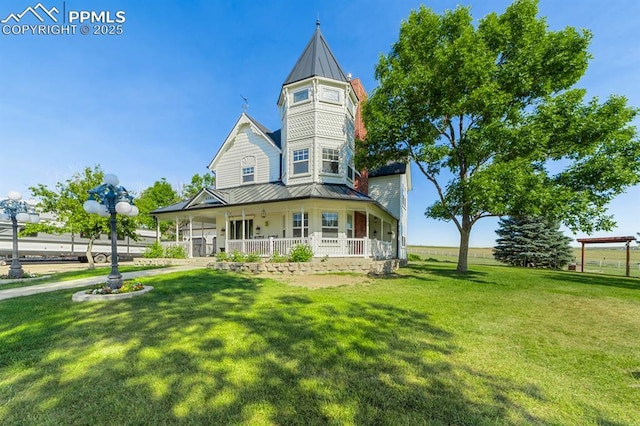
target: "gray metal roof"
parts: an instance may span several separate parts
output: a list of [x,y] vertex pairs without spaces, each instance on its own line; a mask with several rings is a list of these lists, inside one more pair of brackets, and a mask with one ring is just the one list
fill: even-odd
[[379,168],[369,171],[368,176],[371,178],[384,176],[401,174],[405,174],[406,172],[407,163],[401,162],[391,162]]
[[[387,211],[383,206],[368,196],[345,185],[337,184],[321,184],[317,183],[286,186],[280,181],[260,184],[247,185],[219,190],[211,188],[207,188],[190,200],[154,210],[150,214],[156,214],[194,210],[197,209],[249,204],[285,201],[299,199],[324,199],[368,202],[373,203]],[[203,193],[207,195],[202,202],[193,205],[192,201],[200,198]]]
[[314,34],[283,84],[285,85],[311,77],[316,76],[324,77],[335,80],[347,82],[348,80],[334,56],[320,31],[319,24],[317,24]]

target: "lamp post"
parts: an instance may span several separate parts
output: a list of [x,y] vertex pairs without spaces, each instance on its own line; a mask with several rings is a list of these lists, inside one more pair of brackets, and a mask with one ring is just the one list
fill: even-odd
[[17,235],[18,233],[18,222],[27,223],[38,223],[40,219],[39,215],[35,210],[35,200],[31,199],[27,201],[22,201],[22,195],[16,191],[10,191],[7,199],[0,201],[0,220],[11,221],[12,225],[12,262],[7,276],[12,279],[21,278],[25,275],[19,260]]
[[123,283],[122,276],[118,270],[117,240],[116,219],[116,213],[127,216],[137,216],[139,210],[133,203],[133,198],[124,187],[119,186],[119,181],[116,175],[112,174],[106,174],[103,179],[103,183],[95,188],[89,190],[89,198],[84,204],[84,210],[88,213],[110,218],[111,258],[111,271],[107,280],[107,285],[113,289],[120,288]]

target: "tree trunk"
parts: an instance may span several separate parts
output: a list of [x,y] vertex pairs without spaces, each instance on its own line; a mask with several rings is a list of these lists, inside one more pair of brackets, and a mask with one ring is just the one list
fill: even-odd
[[471,228],[469,221],[463,219],[463,223],[460,232],[459,257],[458,257],[457,272],[462,273],[467,272],[468,268],[468,263],[469,241],[470,234]]
[[95,269],[95,263],[92,255],[92,251],[94,240],[93,238],[90,238],[89,242],[87,245],[87,249],[85,254],[87,258],[89,264],[88,269],[90,270]]

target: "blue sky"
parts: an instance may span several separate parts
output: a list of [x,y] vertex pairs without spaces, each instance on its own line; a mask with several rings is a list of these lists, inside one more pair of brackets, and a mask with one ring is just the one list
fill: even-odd
[[[81,35],[79,23],[74,35],[0,35],[0,141],[0,197],[15,189],[28,195],[28,187],[40,183],[53,185],[87,166],[100,164],[104,171],[117,174],[126,188],[139,192],[163,177],[176,186],[187,183],[194,173],[203,173],[242,111],[242,95],[249,99],[249,114],[273,130],[280,128],[276,103],[281,86],[314,31],[316,18],[320,18],[323,33],[343,70],[361,79],[368,92],[377,86],[373,74],[380,53],[387,53],[398,35],[400,23],[420,1],[161,1],[147,2],[116,0],[42,0],[43,7],[69,11],[110,11],[112,19],[117,11],[126,12],[121,35],[93,35],[93,24],[89,24],[90,34]],[[631,105],[640,106],[640,44],[637,36],[640,25],[640,3],[635,0],[586,1],[562,0],[539,0],[540,16],[546,16],[551,30],[571,26],[593,31],[592,58],[588,71],[578,86],[603,99],[610,94],[626,95]],[[424,210],[436,197],[430,184],[414,169],[414,188],[409,198],[409,244],[457,246],[459,237],[453,224],[424,219]],[[640,187],[633,187],[609,206],[619,225],[613,232],[593,235],[634,235],[639,231]],[[459,4],[470,5],[475,19],[494,11],[501,13],[510,2],[496,0],[424,1],[438,13]],[[493,246],[497,219],[482,219],[474,228],[471,238],[471,246]],[[0,19],[36,6],[39,1],[5,0],[0,3]],[[38,24],[32,16],[24,16],[22,23]]]

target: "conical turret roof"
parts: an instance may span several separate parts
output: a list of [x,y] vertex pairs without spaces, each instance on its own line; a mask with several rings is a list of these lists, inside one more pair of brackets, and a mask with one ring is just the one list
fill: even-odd
[[282,86],[311,77],[318,76],[340,81],[347,82],[348,80],[324,38],[320,30],[320,26],[318,21],[314,34]]

